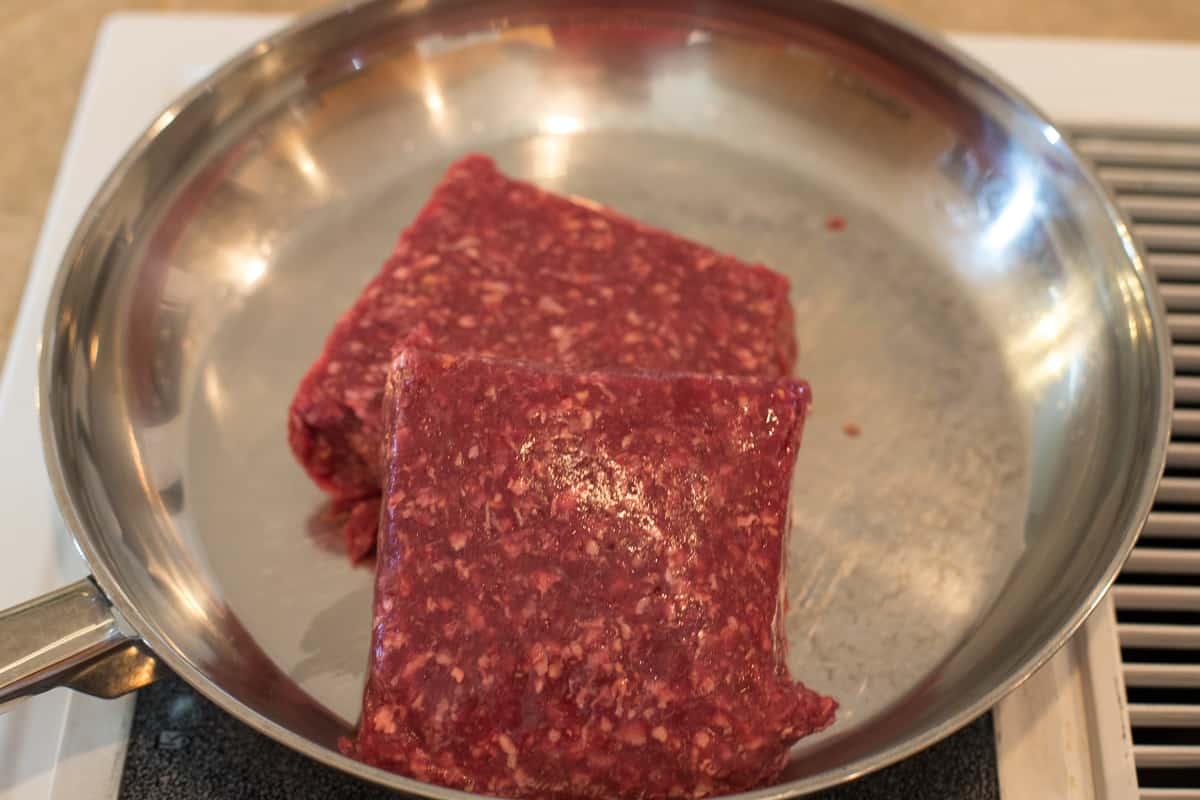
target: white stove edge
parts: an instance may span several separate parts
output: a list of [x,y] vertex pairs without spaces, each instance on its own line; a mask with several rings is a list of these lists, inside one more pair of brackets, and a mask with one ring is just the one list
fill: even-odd
[[[110,168],[164,107],[220,62],[288,22],[285,16],[122,13],[109,17],[100,31],[32,264],[0,382],[0,437],[9,452],[30,454],[31,463],[0,462],[0,500],[9,511],[5,545],[12,557],[0,563],[0,607],[8,607],[87,573],[57,515],[45,476],[36,416],[35,377],[41,317],[58,266],[73,229]],[[1052,784],[1064,798],[1134,798],[1137,791],[1128,752],[1129,734],[1111,605],[1106,602],[1077,639],[1047,667],[998,707],[995,715],[1002,791],[1006,797],[1044,796]],[[1200,74],[1200,47],[1141,42],[1113,42],[953,34],[952,41],[1005,77],[1062,125],[1200,128],[1200,83],[1184,84],[1177,76]],[[107,702],[59,690],[30,700],[0,719],[0,800],[109,800],[116,796],[133,707],[132,697]]]
[[[86,575],[86,570],[57,514],[45,474],[37,417],[36,366],[42,314],[60,261],[77,222],[113,165],[167,105],[221,61],[286,23],[286,18],[275,16],[199,16],[118,14],[107,19],[99,34],[33,260],[0,382],[0,438],[9,453],[28,454],[29,462],[0,461],[0,502],[7,511],[4,544],[11,556],[0,563],[0,607],[8,607]],[[116,794],[133,705],[132,697],[108,702],[60,690],[28,700],[0,720],[0,800],[111,800]],[[146,63],[161,67],[146,71]]]

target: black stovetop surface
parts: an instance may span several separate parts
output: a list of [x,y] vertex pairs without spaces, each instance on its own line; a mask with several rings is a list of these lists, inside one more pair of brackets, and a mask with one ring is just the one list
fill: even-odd
[[[306,758],[265,737],[226,714],[175,677],[167,678],[139,692],[118,800],[327,800],[336,799],[396,800],[398,795],[362,782]],[[999,800],[995,748],[991,718],[989,714],[948,739],[907,760],[854,783],[816,796],[821,800]]]

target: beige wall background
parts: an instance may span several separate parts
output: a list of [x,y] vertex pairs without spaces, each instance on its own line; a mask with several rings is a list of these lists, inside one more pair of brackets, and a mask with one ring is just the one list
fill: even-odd
[[[0,354],[5,350],[20,293],[97,29],[104,16],[119,10],[302,12],[321,6],[320,0],[0,0],[0,103]],[[975,32],[1153,39],[1200,42],[1200,0],[876,0],[881,4],[930,27]]]

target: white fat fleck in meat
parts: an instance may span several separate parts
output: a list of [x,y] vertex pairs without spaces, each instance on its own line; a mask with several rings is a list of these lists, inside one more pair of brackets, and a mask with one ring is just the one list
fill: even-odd
[[430,650],[411,658],[406,664],[401,673],[402,677],[409,678],[414,675],[425,666],[425,665],[434,655]]
[[498,745],[507,757],[507,763],[510,769],[516,767],[518,751],[515,744],[509,736],[505,734],[500,734],[497,739]]
[[537,308],[541,311],[556,316],[566,316],[568,312],[566,307],[549,295],[542,295],[537,302]]
[[390,735],[395,734],[397,730],[395,722],[393,709],[389,706],[382,706],[373,714],[372,721],[375,728],[385,734]]

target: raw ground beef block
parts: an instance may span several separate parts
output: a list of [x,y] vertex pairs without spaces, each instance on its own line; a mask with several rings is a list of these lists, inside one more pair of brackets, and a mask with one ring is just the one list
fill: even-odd
[[626,372],[572,372],[546,365],[404,350],[395,361],[387,392],[386,475],[369,673],[357,740],[344,748],[362,761],[430,782],[500,796],[536,798],[640,798],[699,797],[751,788],[775,777],[792,742],[833,722],[836,704],[789,678],[779,614],[790,477],[810,392],[795,380]]
[[[468,156],[451,167],[416,220],[401,236],[391,257],[328,337],[325,348],[302,380],[289,413],[289,443],[310,476],[340,502],[378,495],[380,484],[381,396],[392,354],[406,337],[430,349],[528,359],[586,368],[626,366],[723,374],[781,376],[789,374],[796,355],[787,278],[593,206],[557,196],[503,176],[486,156]],[[374,544],[374,524],[374,508],[355,514],[346,530],[352,556],[366,556]]]

